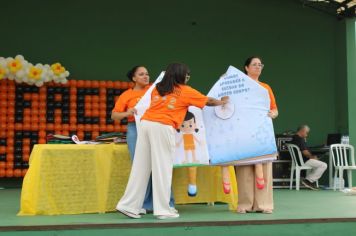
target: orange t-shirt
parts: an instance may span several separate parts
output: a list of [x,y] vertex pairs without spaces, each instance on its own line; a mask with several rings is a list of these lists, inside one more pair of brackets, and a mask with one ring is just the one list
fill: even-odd
[[270,86],[267,84],[259,81],[259,84],[268,90],[268,92],[270,99],[270,110],[277,109],[277,106],[275,98],[272,90]]
[[180,126],[183,121],[189,106],[195,106],[201,108],[205,107],[208,97],[202,94],[189,86],[185,85],[180,85],[174,89],[173,93],[166,95],[163,97],[160,96],[156,88],[152,91],[151,98],[151,102],[150,106],[146,111],[142,117],[142,120],[146,120],[153,121],[172,126],[176,129]]
[[[115,104],[115,106],[112,112],[125,112],[128,110],[127,109],[135,107],[138,102],[142,97],[145,93],[149,87],[150,86],[146,86],[143,90],[137,90],[129,89],[122,93],[119,97]],[[133,122],[135,121],[134,116],[129,116],[128,118],[128,122]]]

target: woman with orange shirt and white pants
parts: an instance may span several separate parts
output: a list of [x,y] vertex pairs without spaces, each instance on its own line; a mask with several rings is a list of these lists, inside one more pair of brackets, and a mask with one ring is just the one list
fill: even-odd
[[150,174],[152,170],[153,199],[154,215],[159,219],[179,218],[178,212],[169,206],[172,179],[173,163],[175,155],[175,136],[176,130],[182,123],[189,106],[196,106],[201,108],[206,105],[211,106],[223,105],[227,103],[227,100],[219,100],[207,97],[191,87],[186,85],[190,77],[190,70],[186,65],[178,63],[173,63],[168,66],[162,81],[158,83],[152,93],[150,106],[142,117],[137,142],[137,146],[132,168],[124,196],[122,197],[117,205],[116,209],[125,215],[132,218],[141,218],[139,211],[143,202]]
[[[269,214],[273,212],[274,205],[273,202],[273,187],[272,166],[272,162],[267,162],[267,163],[243,166],[238,166],[236,169],[236,175],[238,183],[238,206],[237,213],[244,213],[252,211],[260,212]],[[259,77],[261,74],[263,66],[262,61],[259,57],[254,56],[247,59],[244,66],[245,73],[251,78],[267,89],[270,100],[270,110],[267,115],[273,119],[275,119],[278,115],[278,110],[273,92],[270,86],[259,81]]]
[[[131,81],[135,83],[134,87],[123,92],[119,97],[112,112],[111,118],[114,120],[120,121],[126,117],[128,121],[127,128],[127,143],[131,160],[132,162],[134,158],[137,138],[137,129],[134,116],[133,115],[136,111],[135,107],[136,105],[145,93],[149,87],[149,74],[146,68],[142,66],[134,66],[129,72],[128,70],[127,76]],[[144,202],[140,211],[141,214],[144,214],[149,211],[152,211],[153,207],[152,192],[152,184],[150,179],[147,189],[145,197]],[[174,200],[172,194],[170,201],[170,206],[174,208]]]

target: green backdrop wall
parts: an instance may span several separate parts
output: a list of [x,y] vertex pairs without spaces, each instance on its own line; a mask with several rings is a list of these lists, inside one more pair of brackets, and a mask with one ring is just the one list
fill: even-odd
[[0,41],[0,56],[6,57],[21,54],[32,63],[50,63],[59,61],[70,71],[72,79],[105,80],[125,80],[125,73],[132,66],[138,64],[146,65],[153,80],[171,61],[180,61],[190,65],[192,73],[190,84],[206,94],[209,89],[230,64],[240,68],[248,56],[257,54],[263,57],[265,66],[261,80],[272,86],[279,106],[280,117],[274,122],[276,133],[294,129],[300,124],[306,123],[311,126],[310,144],[318,144],[324,142],[327,133],[347,130],[347,106],[343,103],[347,101],[346,84],[346,68],[343,64],[346,56],[345,29],[345,22],[337,20],[336,17],[302,6],[299,0],[248,0],[192,1],[187,0],[173,1],[158,0],[154,1],[125,1],[105,0],[92,2],[83,0],[41,1],[37,0],[25,1],[14,0],[1,2],[2,27]]

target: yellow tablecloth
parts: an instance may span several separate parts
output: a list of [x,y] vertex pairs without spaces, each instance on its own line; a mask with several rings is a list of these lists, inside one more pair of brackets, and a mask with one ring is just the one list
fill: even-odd
[[[128,180],[131,164],[126,144],[79,145],[75,144],[42,144],[34,146],[30,158],[30,167],[24,179],[21,196],[21,208],[18,215],[47,215],[93,213],[102,213],[114,210],[117,203],[123,194]],[[229,203],[229,209],[236,209],[237,203],[237,188],[234,176],[234,169],[230,167],[230,173],[233,190],[230,195],[225,195],[222,190],[221,167],[199,167],[197,177],[198,195],[192,198],[187,196],[187,186],[188,180],[186,167],[174,169],[173,180],[173,189],[176,204],[211,202],[224,202]]]

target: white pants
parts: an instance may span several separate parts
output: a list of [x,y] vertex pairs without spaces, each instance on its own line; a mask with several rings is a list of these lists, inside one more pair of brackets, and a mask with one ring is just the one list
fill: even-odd
[[327,164],[324,162],[317,160],[313,159],[309,159],[309,160],[305,162],[305,165],[312,167],[312,170],[308,172],[307,171],[306,179],[310,181],[310,182],[314,182],[318,180],[322,175],[327,168]]
[[121,209],[135,214],[139,214],[139,211],[142,207],[150,175],[152,171],[153,204],[154,215],[167,215],[171,214],[169,203],[170,199],[173,167],[173,163],[175,152],[175,131],[172,126],[166,125],[160,123],[143,120],[138,131],[138,135],[134,159],[128,183],[123,197],[122,197],[117,205],[117,209]]

